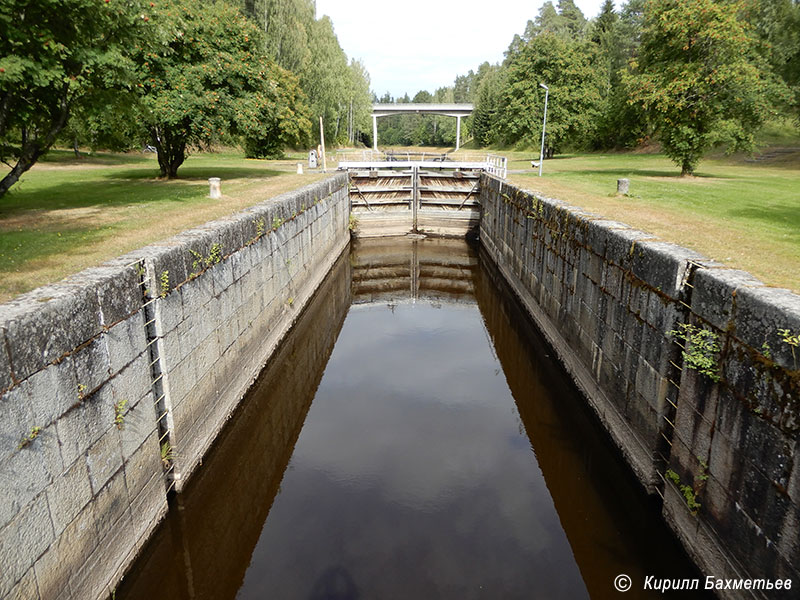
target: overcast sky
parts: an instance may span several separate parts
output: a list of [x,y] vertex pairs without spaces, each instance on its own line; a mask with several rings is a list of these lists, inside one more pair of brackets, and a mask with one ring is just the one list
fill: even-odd
[[[327,15],[331,17],[340,44],[349,57],[363,60],[371,78],[371,88],[379,97],[388,91],[395,97],[408,93],[411,97],[422,89],[432,93],[438,88],[452,85],[456,75],[465,74],[485,61],[500,62],[515,33],[523,33],[527,20],[535,18],[544,0],[516,0],[491,2],[486,0],[401,0],[397,2],[366,0],[316,0],[317,16]],[[574,0],[587,18],[596,16],[604,0]]]

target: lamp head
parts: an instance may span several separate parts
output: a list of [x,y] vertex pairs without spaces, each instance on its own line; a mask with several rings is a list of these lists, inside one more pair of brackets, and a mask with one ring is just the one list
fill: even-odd
[[540,87],[541,87],[547,91],[548,90],[549,90],[548,86],[543,83],[539,83]]

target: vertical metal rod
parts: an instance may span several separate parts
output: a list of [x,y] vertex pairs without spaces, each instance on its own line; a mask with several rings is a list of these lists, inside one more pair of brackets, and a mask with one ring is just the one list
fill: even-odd
[[321,115],[319,119],[320,125],[320,135],[321,141],[322,153],[323,173],[326,173],[326,161],[325,142],[324,137],[323,120]]
[[412,231],[416,233],[418,225],[418,207],[420,194],[419,190],[418,173],[419,175],[418,167],[412,167]]
[[378,139],[377,134],[377,117],[374,113],[372,116],[373,120],[373,149],[376,153],[378,151],[378,147],[377,142]]
[[460,147],[460,141],[461,121],[461,117],[457,115],[457,128],[456,141],[456,145],[455,150],[458,151]]
[[549,88],[544,84],[540,82],[540,86],[546,90],[546,94],[545,101],[543,121],[542,132],[541,147],[540,152],[539,171],[538,176],[541,177],[542,175],[543,161],[543,156],[545,137],[545,133],[547,113],[547,109],[549,92]]

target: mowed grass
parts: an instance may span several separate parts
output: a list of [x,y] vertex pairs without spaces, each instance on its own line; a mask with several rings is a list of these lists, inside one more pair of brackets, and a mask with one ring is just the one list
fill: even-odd
[[[327,176],[319,172],[296,175],[297,157],[279,161],[249,160],[233,152],[193,155],[179,170],[179,179],[168,181],[158,179],[158,166],[153,154],[99,154],[76,160],[71,152],[55,151],[32,169],[0,202],[0,302],[9,300],[19,294],[192,227],[229,214]],[[208,177],[221,177],[223,198],[215,201],[208,198]]]
[[[800,142],[798,148],[775,155],[774,149],[764,149],[761,160],[753,162],[746,157],[711,156],[701,162],[694,177],[680,177],[679,170],[669,159],[659,154],[592,154],[559,156],[545,162],[542,178],[530,163],[532,159],[538,160],[538,152],[501,152],[509,157],[510,181],[520,186],[567,202],[607,218],[621,222],[694,250],[727,266],[747,270],[769,285],[785,287],[800,293]],[[630,181],[629,195],[616,196],[616,181],[627,177]]]
[[[24,177],[0,202],[0,302],[19,294],[202,223],[224,216],[326,176],[318,171],[296,176],[296,163],[306,159],[298,154],[281,161],[249,160],[234,152],[193,155],[180,170],[180,180],[160,181],[155,156],[138,154],[100,154],[78,160],[69,151],[54,151]],[[701,162],[695,177],[681,178],[677,167],[662,154],[631,153],[565,155],[546,161],[541,179],[529,161],[538,159],[538,152],[490,150],[509,157],[509,180],[519,186],[568,202],[606,218],[616,220],[690,248],[731,267],[747,270],[768,284],[800,291],[800,140],[777,129],[768,141],[775,147],[796,149],[778,154],[766,147],[759,162],[749,162],[747,157],[710,156]],[[208,199],[208,177],[222,177],[223,200]],[[618,178],[631,179],[630,194],[624,198],[615,195]],[[333,151],[329,155],[329,170],[335,167]],[[447,148],[426,150],[446,152]]]

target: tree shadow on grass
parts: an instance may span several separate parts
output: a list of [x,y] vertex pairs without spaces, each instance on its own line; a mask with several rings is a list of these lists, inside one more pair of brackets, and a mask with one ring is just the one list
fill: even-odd
[[599,175],[612,176],[616,178],[651,177],[649,178],[667,178],[678,182],[683,181],[690,182],[694,179],[725,180],[734,179],[733,177],[716,175],[708,173],[700,172],[695,173],[691,178],[686,178],[681,175],[679,170],[638,169],[634,168],[615,167],[611,168],[578,169],[562,172],[561,175],[576,175],[580,176],[585,175]]
[[[290,173],[290,171],[283,171],[261,167],[211,166],[191,166],[181,167],[178,171],[178,176],[174,181],[206,181],[211,177],[218,177],[223,180],[228,179],[253,178],[265,178]],[[156,164],[153,169],[134,169],[110,173],[106,177],[110,179],[149,180],[157,180],[159,173],[158,168]]]
[[778,226],[785,231],[784,235],[788,239],[796,242],[800,242],[800,205],[786,205],[747,208],[728,211],[729,216],[742,220],[746,220],[759,221],[772,226]]
[[225,180],[246,178],[261,179],[287,174],[273,169],[234,167],[190,167],[180,173],[181,177],[171,180],[157,179],[157,171],[146,169],[133,169],[117,171],[82,181],[59,182],[53,185],[27,189],[24,185],[6,195],[0,203],[0,219],[6,218],[29,211],[57,210],[103,206],[110,207],[131,206],[159,202],[186,202],[208,194],[208,177],[221,177],[223,181],[223,193]]
[[135,152],[122,153],[102,152],[82,153],[80,158],[75,156],[74,151],[70,150],[56,149],[51,149],[38,161],[43,164],[54,165],[73,166],[77,167],[90,165],[95,166],[108,166],[134,164],[147,164],[149,159],[154,155]]

